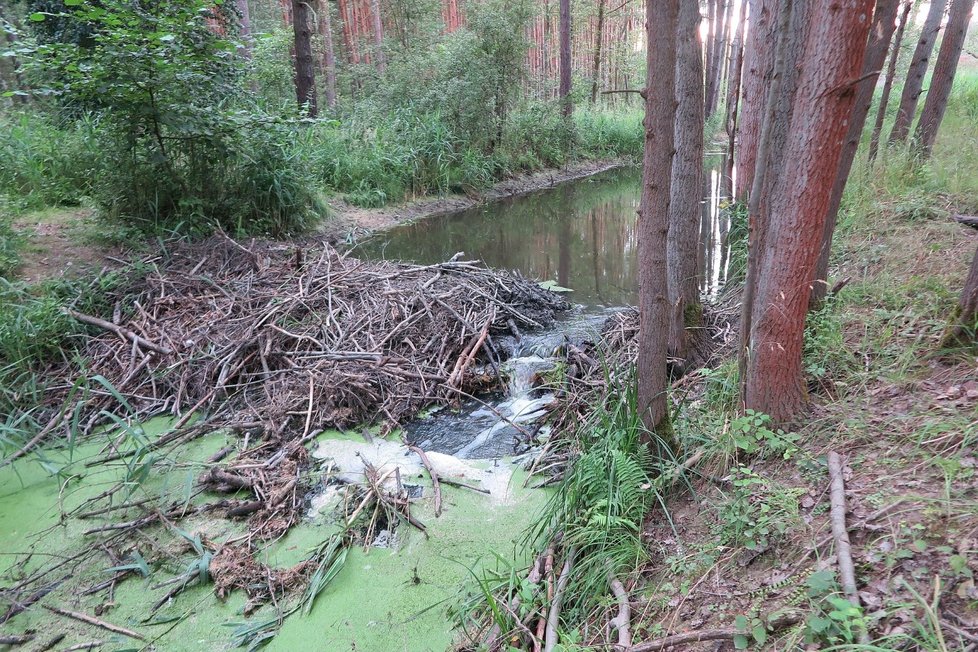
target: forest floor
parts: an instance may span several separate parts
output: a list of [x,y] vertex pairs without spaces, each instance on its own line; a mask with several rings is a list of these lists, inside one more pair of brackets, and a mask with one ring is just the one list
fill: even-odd
[[[792,626],[766,634],[758,630],[758,639],[771,637],[771,650],[855,644],[861,627],[867,626],[877,646],[857,649],[974,649],[978,638],[978,595],[972,574],[978,570],[978,463],[978,370],[973,350],[941,356],[937,348],[978,241],[976,232],[941,219],[905,220],[891,214],[855,223],[842,240],[836,276],[853,280],[819,317],[826,354],[812,384],[815,405],[787,451],[746,462],[718,456],[667,507],[650,518],[643,534],[653,556],[643,573],[637,641],[689,631],[732,630],[734,624],[767,625],[781,617]],[[836,563],[829,514],[829,480],[824,460],[830,449],[844,456],[849,528],[863,614],[848,611],[833,579]],[[733,649],[732,634],[717,642],[693,644],[675,649]],[[726,421],[720,436],[735,437],[742,423]],[[761,426],[758,438],[778,438]]]

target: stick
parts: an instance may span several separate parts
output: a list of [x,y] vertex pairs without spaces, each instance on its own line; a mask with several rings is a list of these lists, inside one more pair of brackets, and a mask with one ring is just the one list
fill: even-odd
[[49,640],[41,646],[34,651],[36,652],[46,652],[53,648],[65,638],[66,638],[66,634],[62,633],[55,636]]
[[[741,629],[714,629],[712,630],[702,630],[673,635],[647,642],[635,645],[628,649],[628,652],[655,652],[672,647],[687,645],[700,642],[722,640],[733,640],[735,636],[745,634]],[[774,632],[797,624],[803,621],[800,615],[787,615],[770,622],[767,626],[769,631]]]
[[34,639],[34,635],[24,635],[22,636],[0,636],[0,645],[12,645],[10,646],[21,645],[29,642]]
[[148,349],[164,355],[173,355],[172,349],[154,343],[127,329],[107,321],[66,308],[66,313],[78,321],[90,325],[106,330],[115,334],[123,339],[128,339],[144,349]]
[[48,605],[41,605],[46,609],[54,613],[86,623],[106,630],[115,633],[139,640],[146,640],[144,636],[132,630],[103,621],[83,613],[69,611]]
[[[831,488],[831,511],[830,516],[842,589],[851,604],[857,608],[861,608],[856,583],[854,566],[851,555],[851,548],[846,521],[846,511],[847,511],[843,473],[843,462],[841,456],[834,451],[830,451],[827,457]],[[868,635],[864,627],[859,635],[860,643],[868,643]]]
[[546,623],[545,634],[545,644],[542,652],[552,652],[558,641],[558,634],[557,629],[563,595],[567,585],[576,550],[573,547],[568,550],[565,562],[558,579],[557,584],[548,614]]
[[432,481],[434,498],[435,516],[440,517],[442,510],[442,499],[439,478],[430,461],[425,452],[420,448],[410,444],[407,448],[418,455],[427,471],[428,471]]
[[466,489],[487,495],[492,495],[490,490],[455,480],[446,478],[440,478],[440,483],[453,487]]
[[618,601],[619,607],[618,615],[609,622],[613,629],[617,629],[618,636],[617,649],[622,650],[628,650],[631,646],[631,638],[629,628],[630,624],[631,610],[628,595],[620,581],[612,575],[609,575],[610,587]]
[[98,640],[79,644],[73,645],[64,649],[64,652],[74,652],[84,650],[89,650],[94,648],[103,646],[105,642]]

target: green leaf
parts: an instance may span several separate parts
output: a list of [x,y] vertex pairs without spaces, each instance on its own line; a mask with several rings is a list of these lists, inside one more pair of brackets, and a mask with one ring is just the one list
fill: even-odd
[[64,0],[64,4],[67,6],[78,6],[82,4],[84,0]]
[[749,644],[749,640],[747,636],[742,634],[738,634],[734,636],[733,641],[736,649],[740,650],[747,649]]
[[35,12],[29,15],[30,21],[39,22],[43,22],[45,19],[45,15],[40,12]]
[[754,639],[759,645],[763,645],[767,639],[767,632],[766,628],[762,625],[756,625],[752,630],[752,635]]

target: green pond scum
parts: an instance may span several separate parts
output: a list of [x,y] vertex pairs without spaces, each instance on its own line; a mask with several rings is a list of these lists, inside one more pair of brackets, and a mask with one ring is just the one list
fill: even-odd
[[[154,606],[200,558],[191,542],[198,535],[210,551],[244,533],[244,522],[228,520],[219,511],[128,532],[100,550],[98,546],[112,531],[86,535],[85,531],[138,518],[148,512],[138,507],[80,519],[79,506],[123,480],[130,479],[125,491],[131,503],[151,499],[158,505],[184,502],[189,506],[217,499],[216,495],[197,495],[197,478],[214,452],[236,441],[221,431],[157,454],[148,473],[140,474],[123,461],[86,465],[104,456],[102,440],[68,448],[43,450],[0,471],[0,588],[12,588],[35,573],[45,572],[24,594],[51,589],[45,596],[0,626],[3,636],[34,634],[34,646],[64,635],[57,648],[102,640],[102,650],[236,650],[236,632],[277,618],[276,605],[268,604],[245,616],[246,596],[237,591],[221,601],[210,583],[188,582],[187,587],[153,613]],[[506,559],[520,558],[518,543],[545,503],[546,491],[523,489],[525,473],[515,470],[503,500],[442,484],[443,514],[435,518],[428,478],[410,480],[425,487],[425,496],[412,505],[412,515],[427,526],[427,536],[404,523],[397,528],[397,549],[351,547],[339,572],[316,599],[308,616],[300,611],[282,621],[275,635],[250,641],[271,650],[442,651],[450,646],[456,635],[450,611],[474,586],[473,573],[495,564],[496,554]],[[340,530],[322,516],[304,519],[279,540],[258,546],[257,560],[273,568],[293,567]],[[92,616],[145,637],[141,641],[50,611],[45,606]],[[111,578],[121,566],[134,569],[111,592],[104,590],[84,596],[85,591]],[[147,440],[168,431],[172,421],[159,417],[142,425]],[[284,611],[303,599],[304,586],[297,586],[277,603]],[[309,483],[320,486],[322,473],[319,461],[310,462]],[[0,592],[0,618],[16,605]],[[509,470],[509,461],[474,463]],[[329,432],[321,441],[349,437]]]

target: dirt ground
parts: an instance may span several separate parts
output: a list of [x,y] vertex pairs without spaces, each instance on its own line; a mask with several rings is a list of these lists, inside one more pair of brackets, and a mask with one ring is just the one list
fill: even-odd
[[21,264],[17,272],[17,279],[30,283],[34,283],[71,276],[77,276],[97,270],[118,252],[110,248],[101,246],[89,241],[84,234],[95,231],[93,210],[84,208],[56,209],[29,214],[15,221],[14,228],[19,232],[26,235],[27,241],[21,253]]

